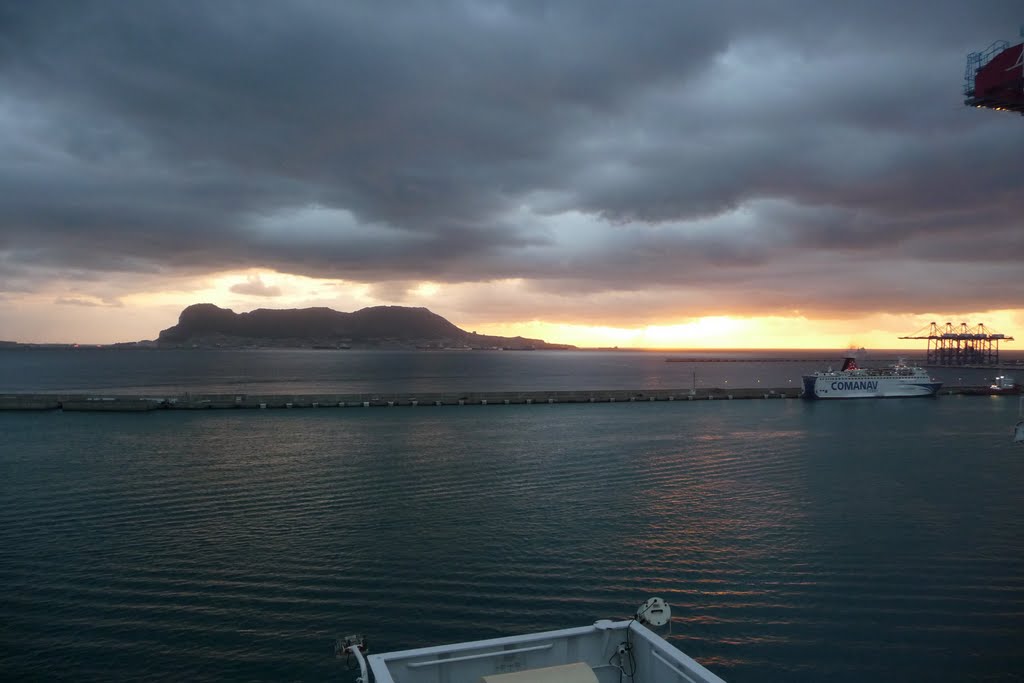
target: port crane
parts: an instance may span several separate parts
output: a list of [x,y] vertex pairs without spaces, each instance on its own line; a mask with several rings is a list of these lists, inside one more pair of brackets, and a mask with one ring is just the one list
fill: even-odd
[[983,324],[971,327],[965,323],[955,326],[950,321],[941,326],[934,321],[928,326],[911,335],[898,337],[902,339],[928,339],[926,364],[937,366],[993,366],[999,364],[999,346],[1001,342],[1014,341],[1013,337],[995,332]]

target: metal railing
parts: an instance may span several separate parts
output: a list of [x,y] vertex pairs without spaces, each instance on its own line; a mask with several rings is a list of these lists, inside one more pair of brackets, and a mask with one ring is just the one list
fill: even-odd
[[970,53],[967,56],[965,75],[964,92],[964,96],[973,96],[975,92],[975,80],[977,72],[987,64],[996,55],[1009,48],[1009,42],[1005,40],[997,40],[984,50]]

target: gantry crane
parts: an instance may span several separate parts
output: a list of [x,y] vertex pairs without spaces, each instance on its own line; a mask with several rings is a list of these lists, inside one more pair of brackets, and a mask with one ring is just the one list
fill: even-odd
[[993,366],[999,364],[999,343],[1013,340],[1014,338],[993,331],[982,324],[970,328],[965,322],[955,327],[950,321],[941,326],[932,321],[929,326],[912,335],[898,337],[902,339],[928,339],[928,346],[926,364],[937,366]]

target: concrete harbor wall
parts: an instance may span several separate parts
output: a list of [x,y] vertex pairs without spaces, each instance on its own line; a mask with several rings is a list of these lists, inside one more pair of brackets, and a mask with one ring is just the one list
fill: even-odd
[[[187,394],[168,396],[146,395],[32,394],[0,394],[0,410],[53,410],[97,412],[145,412],[157,410],[258,409],[380,407],[490,406],[495,405],[542,405],[546,404],[775,399],[794,399],[802,396],[799,388],[790,387],[770,389],[670,389],[567,391],[483,392],[319,394]],[[940,395],[962,394],[967,395],[989,394],[987,387],[954,387],[941,389]]]
[[60,397],[44,395],[9,395],[5,396],[0,396],[0,410],[53,410],[61,407],[61,402]]

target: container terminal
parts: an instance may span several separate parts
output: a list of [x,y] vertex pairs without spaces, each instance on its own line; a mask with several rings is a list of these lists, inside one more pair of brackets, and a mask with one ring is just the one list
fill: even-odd
[[971,327],[964,323],[954,326],[950,321],[941,326],[932,321],[928,326],[911,335],[898,337],[903,340],[920,339],[927,340],[927,348],[925,365],[935,367],[1000,367],[999,349],[1001,343],[1013,341],[1014,337],[992,331],[983,324]]

